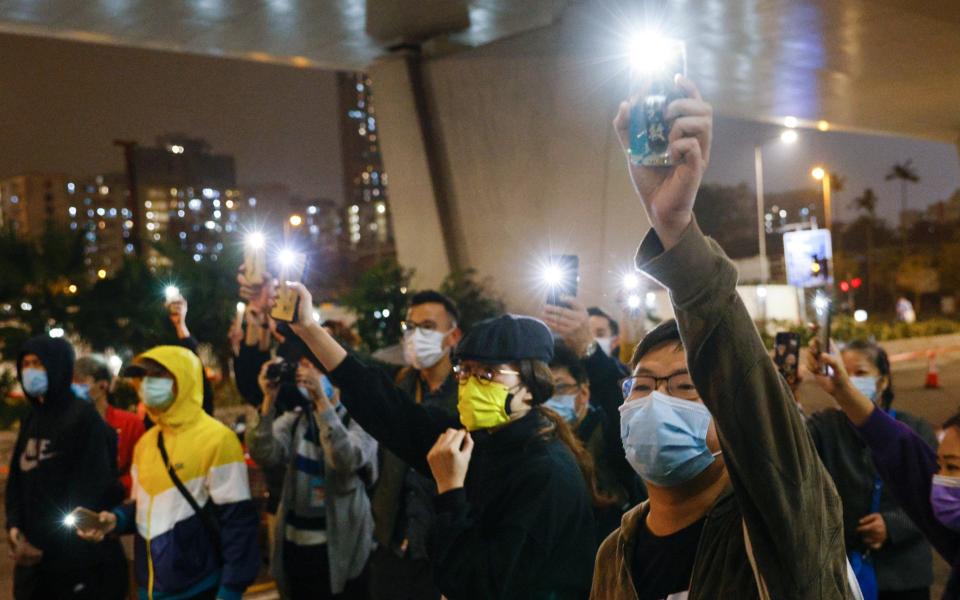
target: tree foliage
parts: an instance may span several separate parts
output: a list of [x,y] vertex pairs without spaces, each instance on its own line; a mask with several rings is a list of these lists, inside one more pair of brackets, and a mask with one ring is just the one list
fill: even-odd
[[468,331],[475,323],[505,313],[505,305],[502,299],[491,291],[491,280],[488,278],[478,281],[476,270],[471,268],[460,271],[456,271],[448,275],[441,284],[439,291],[452,299],[457,305],[461,316],[459,325],[464,331]]
[[401,340],[401,322],[404,318],[407,301],[407,293],[414,270],[404,269],[395,259],[391,258],[380,262],[362,274],[354,288],[342,296],[341,300],[344,305],[353,310],[357,317],[356,327],[364,349],[371,352],[396,344]]

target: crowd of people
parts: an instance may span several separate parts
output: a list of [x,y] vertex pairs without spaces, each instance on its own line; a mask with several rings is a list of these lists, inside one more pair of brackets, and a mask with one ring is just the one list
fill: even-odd
[[[317,322],[310,293],[301,283],[285,283],[299,298],[297,314],[289,324],[271,319],[278,284],[269,274],[259,283],[237,276],[246,312],[231,331],[235,385],[256,414],[242,438],[212,416],[213,391],[186,324],[186,299],[170,301],[171,343],[138,354],[121,372],[139,389],[139,414],[113,407],[111,370],[97,356],[76,357],[68,341],[42,336],[27,341],[17,361],[17,375],[32,408],[20,427],[6,489],[6,527],[15,569],[13,588],[17,600],[83,598],[112,600],[137,595],[151,600],[236,599],[267,569],[282,599],[404,600],[513,599],[675,600],[712,598],[929,599],[933,549],[955,567],[944,597],[960,599],[960,416],[945,423],[940,444],[927,423],[894,407],[892,372],[884,350],[871,341],[849,340],[835,356],[814,341],[804,354],[806,376],[835,398],[840,408],[806,416],[798,408],[800,387],[782,377],[736,290],[737,270],[718,245],[700,231],[692,209],[711,152],[712,110],[689,80],[678,80],[683,96],[669,104],[671,168],[627,164],[652,228],[640,242],[635,267],[668,290],[677,318],[662,322],[635,343],[608,313],[565,296],[535,317],[505,314],[463,328],[457,305],[432,289],[412,294],[403,325],[404,368],[393,369],[359,353],[355,333],[338,321]],[[266,515],[257,515],[243,444],[267,483]],[[613,124],[626,151],[633,100],[622,104]],[[133,535],[133,585],[121,540]]]

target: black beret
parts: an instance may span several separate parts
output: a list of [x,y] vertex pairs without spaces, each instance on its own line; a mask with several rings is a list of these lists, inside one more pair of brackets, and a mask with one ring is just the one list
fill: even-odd
[[462,360],[474,360],[487,363],[503,363],[526,359],[537,360],[549,363],[553,357],[554,339],[548,327],[541,321],[531,317],[515,315],[504,315],[482,321],[472,326],[470,332],[459,344],[455,353],[456,358]]

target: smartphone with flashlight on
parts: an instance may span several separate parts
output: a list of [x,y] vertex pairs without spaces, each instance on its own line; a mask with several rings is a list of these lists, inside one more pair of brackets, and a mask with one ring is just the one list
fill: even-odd
[[110,525],[101,522],[98,513],[83,507],[78,507],[64,518],[64,525],[81,531],[92,530],[106,530]]
[[664,112],[671,102],[684,96],[676,84],[677,75],[686,76],[686,51],[684,41],[648,35],[638,39],[631,50],[630,98],[639,97],[631,107],[629,130],[630,141],[629,152],[631,163],[638,166],[667,167],[674,165],[668,153],[669,136],[673,120],[666,119]]
[[[816,315],[817,335],[820,352],[829,354],[830,348],[832,310],[832,301],[824,292],[818,292],[814,298],[814,306]],[[825,364],[822,368],[821,374],[828,376],[833,376],[833,369]]]
[[774,347],[775,351],[774,356],[774,361],[779,371],[790,386],[797,384],[798,376],[799,355],[800,349],[800,335],[794,332],[778,332],[775,337]]
[[259,232],[252,232],[247,235],[244,244],[244,276],[249,283],[253,285],[261,284],[264,278],[264,274],[266,270],[265,247],[265,238],[263,234]]
[[286,322],[295,322],[299,307],[299,296],[295,290],[288,286],[288,282],[302,282],[307,269],[307,254],[285,250],[280,253],[278,258],[279,264],[279,282],[277,293],[276,303],[271,312],[271,316],[276,320]]
[[575,298],[578,292],[579,272],[579,257],[575,255],[552,255],[544,275],[548,289],[546,302],[551,305],[562,306],[568,305],[560,299],[564,296]]

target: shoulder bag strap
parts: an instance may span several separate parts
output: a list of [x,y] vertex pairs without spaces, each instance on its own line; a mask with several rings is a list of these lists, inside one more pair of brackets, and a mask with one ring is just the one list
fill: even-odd
[[169,475],[173,483],[180,493],[200,519],[211,540],[217,553],[218,557],[222,557],[220,534],[211,514],[201,508],[194,497],[176,474],[173,464],[171,464],[164,444],[162,432],[158,432],[157,446]]

